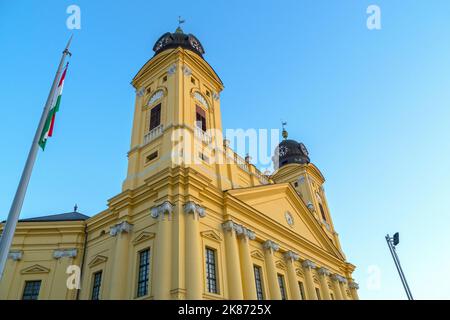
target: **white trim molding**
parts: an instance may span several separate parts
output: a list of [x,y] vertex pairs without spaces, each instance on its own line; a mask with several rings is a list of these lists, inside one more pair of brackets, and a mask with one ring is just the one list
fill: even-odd
[[77,256],[77,249],[55,249],[53,253],[53,258],[58,259],[65,257],[69,258],[73,258]]

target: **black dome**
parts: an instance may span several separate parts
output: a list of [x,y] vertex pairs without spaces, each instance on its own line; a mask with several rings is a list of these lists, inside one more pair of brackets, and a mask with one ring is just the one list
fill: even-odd
[[156,42],[153,49],[156,55],[163,51],[168,49],[172,49],[180,47],[190,50],[196,53],[202,57],[205,52],[200,42],[194,35],[190,34],[185,34],[181,28],[177,28],[176,32],[172,33],[168,32],[162,35]]
[[273,156],[274,168],[277,169],[282,167],[288,164],[294,163],[301,164],[306,164],[310,163],[309,154],[304,144],[293,140],[283,140],[276,148]]

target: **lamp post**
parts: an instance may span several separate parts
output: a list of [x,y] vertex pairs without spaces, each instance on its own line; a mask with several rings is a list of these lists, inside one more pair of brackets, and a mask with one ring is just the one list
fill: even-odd
[[409,300],[414,300],[402,268],[397,254],[395,249],[396,247],[399,243],[399,232],[395,233],[393,237],[390,237],[389,234],[385,237],[390,251],[401,280],[407,296]]

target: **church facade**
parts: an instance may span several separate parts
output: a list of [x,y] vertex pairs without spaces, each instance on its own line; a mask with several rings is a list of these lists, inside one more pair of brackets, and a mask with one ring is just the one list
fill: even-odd
[[325,179],[317,167],[311,163],[307,150],[303,144],[287,138],[286,132],[273,157],[277,169],[271,175],[260,172],[248,157],[243,158],[234,152],[222,135],[220,100],[223,82],[203,57],[204,50],[199,40],[178,28],[175,33],[165,33],[154,45],[155,54],[141,69],[132,81],[136,94],[127,176],[122,186],[122,192],[109,200],[107,209],[91,217],[76,212],[22,220],[18,224],[3,278],[0,282],[0,299],[236,299],[265,300],[274,299],[349,300],[358,299],[358,286],[351,277],[355,267],[346,260],[328,208],[323,186]]

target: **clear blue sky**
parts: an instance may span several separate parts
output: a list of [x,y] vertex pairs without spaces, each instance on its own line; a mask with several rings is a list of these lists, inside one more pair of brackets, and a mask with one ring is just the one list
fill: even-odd
[[[358,266],[354,276],[361,286],[360,297],[368,299],[401,299],[405,296],[384,240],[385,233],[401,232],[401,241],[398,251],[415,298],[450,298],[450,279],[445,273],[450,267],[449,245],[450,117],[450,2],[446,0],[401,1],[397,0],[293,1],[40,1],[1,1],[0,6],[0,117],[2,121],[0,147],[0,218],[6,218],[30,144],[62,50],[70,34],[66,27],[66,6],[76,3],[82,9],[82,30],[76,31],[72,49],[73,55],[54,137],[48,143],[46,152],[39,154],[22,213],[22,218],[70,211],[77,202],[81,212],[92,215],[104,209],[107,199],[118,193],[125,178],[135,92],[130,84],[132,77],[152,55],[152,46],[160,35],[176,28],[178,14],[187,19],[184,30],[196,34],[206,49],[205,57],[222,78],[226,87],[222,95],[222,113],[224,128],[279,128],[279,118],[288,118],[290,137],[304,142],[309,149],[311,158],[327,178],[326,191],[333,218],[349,261]],[[382,12],[382,31],[369,31],[366,27],[366,7],[371,4],[380,5]],[[380,271],[380,288],[370,285],[370,267]]]

